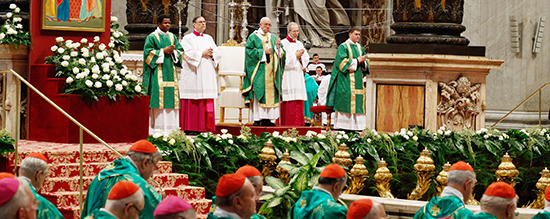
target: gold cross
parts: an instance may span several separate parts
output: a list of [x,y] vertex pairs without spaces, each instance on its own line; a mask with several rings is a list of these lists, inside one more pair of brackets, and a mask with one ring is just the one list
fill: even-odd
[[440,208],[436,207],[438,206],[434,204],[434,205],[432,208],[431,206],[432,216],[436,216],[440,211]]

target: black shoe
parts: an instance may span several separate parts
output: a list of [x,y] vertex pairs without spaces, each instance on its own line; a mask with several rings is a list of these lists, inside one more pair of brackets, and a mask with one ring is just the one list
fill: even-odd
[[266,119],[262,119],[261,122],[261,126],[277,126],[272,122],[270,121],[272,120]]
[[262,121],[254,121],[253,126],[261,126]]

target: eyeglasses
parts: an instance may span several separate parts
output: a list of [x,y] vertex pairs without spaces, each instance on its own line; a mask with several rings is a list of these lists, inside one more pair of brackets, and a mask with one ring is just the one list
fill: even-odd
[[131,203],[127,203],[129,204],[126,204],[126,206],[131,204],[133,208],[135,208],[138,213],[139,214],[140,214],[142,210],[138,209],[137,206]]

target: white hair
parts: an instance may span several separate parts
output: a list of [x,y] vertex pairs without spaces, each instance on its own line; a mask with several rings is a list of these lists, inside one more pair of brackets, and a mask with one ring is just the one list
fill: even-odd
[[7,218],[7,219],[16,217],[16,215],[20,208],[26,208],[31,207],[28,204],[30,198],[26,192],[25,190],[26,188],[30,190],[29,184],[28,184],[26,180],[20,178],[16,178],[19,182],[19,186],[16,192],[12,198],[6,203],[4,205],[0,206],[0,218]]
[[372,206],[370,211],[369,212],[363,219],[378,219],[381,212],[378,211],[380,211],[380,207],[378,206],[382,205],[378,202],[373,200],[371,200],[372,202]]
[[261,23],[267,19],[267,20],[271,21],[269,17],[263,17],[260,19],[260,23]]
[[298,24],[294,22],[290,22],[287,26],[287,31],[290,31],[292,27],[293,26],[297,26],[299,29],[299,25]]
[[48,170],[49,166],[48,165],[45,161],[38,158],[32,157],[27,157],[22,161],[20,165],[19,174],[25,176],[29,178],[32,178],[38,171],[42,171],[44,173]]
[[262,176],[249,176],[251,177],[247,177],[251,182],[254,186],[254,187],[263,186],[262,184],[261,186],[262,182]]
[[169,214],[161,215],[154,216],[154,219],[177,219],[181,218],[188,219],[195,219],[196,217],[196,213],[194,209],[192,208],[191,208],[187,210],[186,211]]
[[506,198],[495,196],[489,196],[484,194],[481,199],[480,201],[481,209],[490,212],[503,212],[505,211],[507,206],[512,203],[517,207],[517,203],[519,199],[517,195],[513,198]]
[[448,172],[447,179],[447,185],[455,185],[462,186],[467,180],[471,180],[474,184],[476,180],[476,176],[475,172],[471,171],[461,170],[453,170]]
[[140,187],[135,193],[125,198],[116,200],[111,200],[107,199],[105,206],[106,209],[113,212],[122,212],[126,205],[131,203],[135,205],[135,206],[139,206],[144,200],[144,193],[143,191]]

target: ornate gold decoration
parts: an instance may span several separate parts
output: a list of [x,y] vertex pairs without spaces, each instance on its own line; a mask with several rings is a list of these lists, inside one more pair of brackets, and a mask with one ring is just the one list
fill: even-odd
[[227,42],[222,44],[222,46],[235,47],[242,47],[244,46],[238,43],[233,39],[229,39]]
[[263,166],[264,164],[262,171],[262,175],[264,178],[268,176],[270,176],[273,171],[272,167],[277,163],[275,162],[277,158],[275,154],[271,140],[268,140],[265,144],[261,151],[259,156],[262,160]]
[[339,150],[335,153],[335,155],[332,160],[335,163],[343,166],[350,167],[354,161],[350,158],[351,156],[348,151],[348,149],[345,143],[343,143],[339,146]]
[[288,170],[285,169],[280,166],[280,164],[286,163],[287,164],[291,164],[290,160],[290,156],[288,152],[288,150],[286,150],[283,154],[282,160],[279,163],[276,168],[276,170],[278,173],[278,178],[282,180],[285,184],[287,184],[290,178],[289,179],[289,174]]
[[417,200],[421,198],[428,190],[431,183],[431,178],[434,174],[435,166],[430,156],[431,154],[429,150],[426,147],[421,153],[420,157],[417,159],[417,163],[414,166],[415,171],[417,174],[417,185],[415,189],[411,193],[407,195],[409,200]]
[[436,186],[437,192],[436,196],[440,196],[440,195],[442,191],[447,185],[447,180],[448,172],[451,166],[452,165],[448,162],[443,165],[442,170],[438,175],[436,178],[436,180],[438,183],[437,188]]
[[364,182],[368,176],[368,171],[365,165],[364,164],[364,160],[360,154],[356,159],[356,163],[355,164],[350,171],[348,176],[350,180],[351,184],[344,192],[346,194],[358,194],[365,186]]
[[544,201],[546,188],[550,185],[550,171],[549,171],[546,166],[545,169],[540,173],[541,177],[536,184],[537,189],[538,187],[537,195],[537,199],[535,200],[531,203],[526,206],[523,207],[525,208],[542,209],[546,206],[545,205]]
[[395,198],[391,193],[390,186],[389,182],[391,181],[393,177],[390,171],[387,167],[387,163],[385,162],[383,158],[378,163],[378,168],[374,177],[376,181],[377,192],[378,192],[380,197],[387,198]]
[[474,127],[476,117],[481,111],[481,101],[479,101],[481,84],[475,84],[470,87],[470,82],[466,77],[462,76],[456,81],[452,81],[447,84],[439,82],[441,100],[438,104],[437,110],[438,118],[438,127],[444,126],[449,130],[455,130],[473,129]]
[[509,156],[507,152],[506,153],[503,157],[501,163],[498,167],[498,169],[495,174],[497,181],[501,181],[505,182],[509,184],[513,187],[515,186],[516,182],[514,182],[515,178],[519,175],[519,171],[517,170],[515,166],[512,162],[512,158]]

